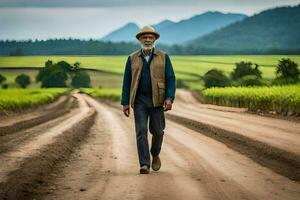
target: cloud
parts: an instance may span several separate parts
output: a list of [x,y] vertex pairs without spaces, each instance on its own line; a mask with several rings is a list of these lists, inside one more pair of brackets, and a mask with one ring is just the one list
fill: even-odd
[[258,0],[153,0],[149,1],[133,0],[0,0],[0,7],[111,7],[134,6],[158,6],[156,5],[165,6],[181,6],[179,5],[185,6],[189,5],[200,6],[205,7],[206,6],[210,7],[215,5],[216,6],[224,5],[230,7],[230,6],[234,7],[239,6],[241,7],[246,6],[253,6],[253,5],[266,7],[265,6],[273,7],[277,5],[292,5],[299,4],[300,0],[262,0],[264,1]]
[[126,0],[128,1],[122,0],[0,0],[0,7],[109,7],[130,6],[151,5],[178,5],[189,3],[194,3],[199,1],[192,0],[188,0],[184,1],[180,0],[154,0],[150,1],[130,0]]

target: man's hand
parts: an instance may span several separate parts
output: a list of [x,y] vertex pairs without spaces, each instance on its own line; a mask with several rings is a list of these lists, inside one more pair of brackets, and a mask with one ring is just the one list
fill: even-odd
[[128,105],[123,105],[123,112],[126,117],[129,117],[130,111],[130,106]]
[[164,111],[167,111],[172,109],[172,101],[168,99],[167,98],[164,102]]

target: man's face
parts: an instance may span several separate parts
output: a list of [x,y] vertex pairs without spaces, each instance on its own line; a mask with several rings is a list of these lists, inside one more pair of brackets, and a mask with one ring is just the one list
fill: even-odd
[[156,39],[154,35],[152,34],[144,34],[142,35],[141,35],[139,39],[141,46],[143,50],[151,50],[154,46],[155,39]]

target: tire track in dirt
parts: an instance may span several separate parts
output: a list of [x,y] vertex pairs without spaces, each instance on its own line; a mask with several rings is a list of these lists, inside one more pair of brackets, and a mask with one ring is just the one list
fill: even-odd
[[36,126],[32,125],[36,122],[31,123],[31,127],[23,127],[19,130],[18,131],[0,136],[0,154],[4,153],[15,148],[17,148],[28,140],[33,138],[41,134],[44,130],[48,130],[55,126],[59,123],[66,120],[71,117],[79,113],[81,109],[75,107],[78,103],[74,97],[74,100],[63,106],[65,106],[62,111],[66,114],[60,115],[59,113],[59,116],[51,115],[47,116],[48,120],[41,124],[35,125]]
[[169,134],[165,141],[166,145],[171,145],[174,149],[183,159],[182,161],[177,163],[183,171],[186,171],[190,176],[204,184],[207,189],[214,199],[298,199],[300,195],[300,186],[299,184],[284,177],[254,162],[250,159],[227,147],[227,146],[204,135],[170,121],[166,121],[169,125],[166,130],[167,134]]
[[199,104],[188,91],[178,91],[178,101],[174,106],[174,110],[172,114],[168,114],[168,118],[174,121],[199,132],[205,135],[213,138],[246,155],[255,161],[291,179],[299,182],[300,178],[300,124],[295,122],[288,121],[280,119],[269,118],[251,114],[245,113],[230,112],[208,109],[206,105]]
[[[5,135],[26,129],[43,123],[55,118],[62,116],[70,111],[71,108],[75,108],[76,106],[76,102],[72,96],[67,96],[63,95],[65,96],[60,97],[57,101],[49,105],[45,106],[40,106],[40,108],[36,108],[35,110],[31,109],[30,109],[24,112],[26,113],[16,113],[6,116],[1,116],[0,135],[0,137]],[[29,113],[29,110],[33,111]]]
[[228,130],[232,132],[236,132],[242,135],[253,138],[262,142],[270,144],[295,153],[300,153],[300,146],[298,141],[300,140],[300,125],[299,123],[276,119],[269,119],[265,117],[257,116],[254,117],[249,114],[243,113],[239,113],[237,116],[236,113],[229,112],[212,111],[208,109],[201,109],[197,108],[197,105],[186,105],[178,103],[180,104],[176,105],[174,111],[175,115],[184,117],[198,121],[203,122],[209,125]]
[[44,181],[39,182],[40,179],[46,179],[48,174],[52,171],[59,162],[66,160],[71,153],[74,147],[78,143],[84,138],[93,122],[95,115],[95,111],[89,108],[85,101],[77,94],[73,95],[78,99],[80,111],[75,115],[71,116],[67,119],[56,124],[48,130],[44,130],[38,135],[20,146],[16,149],[0,155],[0,159],[2,163],[0,166],[0,197],[4,199],[27,199],[31,197],[31,193],[34,188]]

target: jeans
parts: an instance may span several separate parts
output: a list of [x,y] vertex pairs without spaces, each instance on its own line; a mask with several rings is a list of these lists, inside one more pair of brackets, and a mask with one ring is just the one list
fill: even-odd
[[163,107],[149,107],[144,104],[140,103],[136,103],[134,107],[134,114],[135,124],[136,136],[137,146],[139,161],[140,166],[147,165],[150,167],[150,157],[147,133],[148,135],[148,120],[149,118],[149,130],[152,135],[152,140],[151,147],[150,151],[152,156],[158,156],[161,150],[163,139],[165,124],[165,118],[164,114]]

